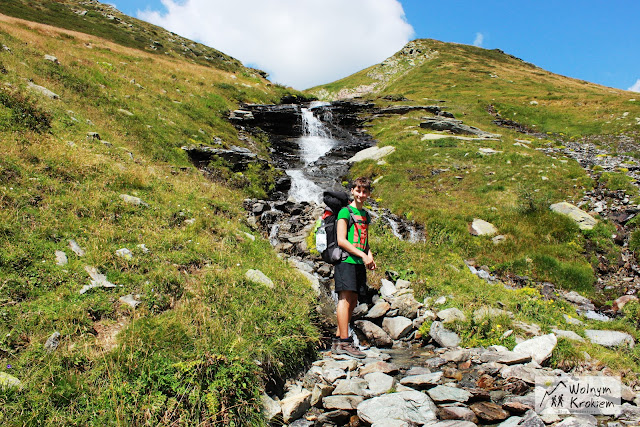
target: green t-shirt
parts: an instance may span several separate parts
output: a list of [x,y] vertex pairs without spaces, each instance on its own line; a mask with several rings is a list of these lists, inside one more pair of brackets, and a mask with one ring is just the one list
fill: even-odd
[[[350,207],[356,221],[347,231],[347,238],[349,242],[359,249],[365,251],[368,246],[368,226],[370,222],[370,218],[365,209],[359,210],[351,205]],[[349,254],[349,255],[343,262],[355,264],[364,264],[362,258]],[[342,219],[349,221],[350,215],[348,208],[344,207],[339,212],[337,218],[338,221]]]

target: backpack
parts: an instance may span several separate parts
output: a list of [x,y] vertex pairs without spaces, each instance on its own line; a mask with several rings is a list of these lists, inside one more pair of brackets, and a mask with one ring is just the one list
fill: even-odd
[[338,212],[344,207],[348,207],[350,214],[348,225],[348,230],[356,221],[352,211],[349,206],[349,198],[346,193],[340,192],[325,191],[323,194],[323,201],[327,207],[319,222],[315,235],[316,241],[316,248],[325,262],[335,265],[346,259],[350,254],[338,246],[337,227],[336,221]]

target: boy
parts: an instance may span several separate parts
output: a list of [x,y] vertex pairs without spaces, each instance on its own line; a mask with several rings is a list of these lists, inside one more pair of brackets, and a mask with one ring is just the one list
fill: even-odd
[[[337,235],[338,245],[350,255],[334,267],[335,290],[338,295],[337,316],[338,329],[337,333],[338,337],[334,348],[336,354],[345,354],[357,358],[364,358],[365,354],[353,345],[353,342],[349,335],[349,325],[352,314],[357,304],[359,291],[366,289],[366,269],[373,270],[377,267],[368,244],[368,226],[370,222],[370,216],[363,207],[371,192],[371,184],[369,178],[361,177],[352,182],[351,193],[353,200],[350,205],[340,210],[337,217]],[[355,223],[348,229],[350,214],[354,217]]]

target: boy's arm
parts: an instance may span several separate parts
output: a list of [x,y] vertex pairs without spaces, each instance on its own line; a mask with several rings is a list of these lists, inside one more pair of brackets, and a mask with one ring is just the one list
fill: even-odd
[[337,227],[337,235],[338,243],[339,247],[343,249],[352,255],[361,258],[367,267],[371,269],[370,265],[375,265],[370,249],[367,254],[361,250],[348,241],[347,236],[347,231],[348,223],[347,219],[342,218],[338,220]]

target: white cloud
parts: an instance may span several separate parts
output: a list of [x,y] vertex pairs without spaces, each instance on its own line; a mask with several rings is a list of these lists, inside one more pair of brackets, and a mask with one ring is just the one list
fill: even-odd
[[380,62],[398,51],[408,42],[414,31],[405,19],[403,8],[398,0],[248,0],[240,1],[218,0],[161,0],[168,12],[149,11],[139,12],[138,17],[186,37],[196,40],[270,73],[270,80],[302,89],[333,81]]
[[477,47],[481,47],[484,40],[484,36],[482,33],[478,32],[477,34],[476,32],[476,36],[474,40],[473,45]]
[[636,92],[640,92],[640,79],[639,79],[635,82],[636,83],[627,89],[627,90]]

